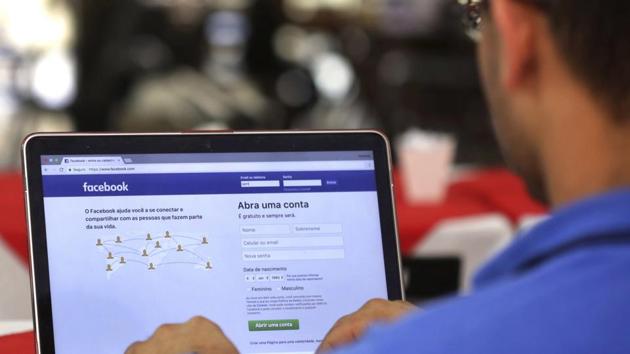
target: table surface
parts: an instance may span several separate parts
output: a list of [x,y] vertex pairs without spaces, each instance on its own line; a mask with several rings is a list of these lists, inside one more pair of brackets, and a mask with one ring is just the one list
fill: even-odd
[[[489,169],[475,172],[451,184],[444,201],[439,204],[411,204],[406,202],[398,174],[394,174],[395,193],[401,251],[405,254],[409,253],[437,223],[444,220],[491,213],[498,213],[505,216],[516,225],[522,217],[545,213],[545,208],[531,199],[520,179],[504,169]],[[20,258],[26,267],[28,263],[26,222],[24,213],[23,188],[21,177],[18,173],[0,173],[0,235],[4,236],[4,241]],[[20,353],[29,354],[35,352],[32,332],[23,333],[0,337],[0,353]]]

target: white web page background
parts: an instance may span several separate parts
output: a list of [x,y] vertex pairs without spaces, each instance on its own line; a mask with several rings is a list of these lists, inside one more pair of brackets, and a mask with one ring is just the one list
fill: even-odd
[[[87,353],[121,353],[132,342],[146,338],[162,323],[182,322],[196,315],[202,315],[218,323],[242,352],[313,352],[317,343],[281,344],[251,344],[298,339],[320,339],[339,316],[352,312],[370,298],[387,297],[377,197],[376,192],[336,192],[332,193],[307,193],[161,196],[73,197],[44,198],[56,351],[61,354]],[[122,234],[122,240],[147,234],[160,235],[166,231],[178,236],[199,237],[206,234],[208,243],[199,253],[213,262],[211,271],[185,264],[160,265],[152,272],[142,265],[130,264],[107,274],[105,254],[96,245],[97,239],[110,240]],[[247,315],[246,296],[281,294],[277,287],[284,284],[253,283],[246,281],[244,267],[284,267],[288,270],[282,274],[319,274],[323,280],[288,284],[305,287],[297,293],[321,296],[327,304],[314,311],[285,310]],[[114,222],[117,228],[113,230],[86,230],[86,209],[148,208],[169,207],[183,208],[185,215],[201,215],[203,219],[182,221],[154,221]],[[311,260],[243,260],[243,252],[268,251],[281,259],[295,248],[271,249],[243,248],[243,240],[254,238],[297,238],[329,238],[323,241],[312,241],[299,249],[313,248],[322,258],[332,255],[331,259]],[[289,320],[299,320],[299,330],[250,332],[247,323],[252,320]],[[245,201],[249,203],[307,201],[310,208],[287,210],[238,210],[238,203]],[[296,217],[277,220],[242,219],[244,213],[294,213]],[[316,234],[284,233],[287,225],[292,232],[294,225],[323,225],[324,232]],[[264,225],[277,226],[273,234],[244,234],[242,226]],[[251,287],[273,287],[273,292],[259,294],[251,292]],[[288,259],[302,253],[289,253]]]

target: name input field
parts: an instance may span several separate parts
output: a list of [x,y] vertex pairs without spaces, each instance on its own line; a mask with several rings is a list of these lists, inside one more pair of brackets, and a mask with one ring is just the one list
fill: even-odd
[[240,227],[240,233],[243,235],[281,235],[290,234],[291,230],[290,225],[285,225],[279,224],[281,225],[244,225]]
[[345,253],[343,249],[309,249],[305,250],[272,250],[242,251],[242,259],[245,261],[277,261],[300,260],[327,260],[342,259],[345,257]]
[[275,237],[271,238],[251,238],[242,240],[242,249],[281,248],[302,248],[325,247],[339,247],[343,246],[343,237]]
[[283,180],[283,183],[284,187],[321,187],[322,185],[322,180],[320,179],[312,179],[308,180]]
[[241,187],[244,188],[265,188],[276,187],[280,187],[280,181],[278,180],[260,180],[258,181],[241,181]]

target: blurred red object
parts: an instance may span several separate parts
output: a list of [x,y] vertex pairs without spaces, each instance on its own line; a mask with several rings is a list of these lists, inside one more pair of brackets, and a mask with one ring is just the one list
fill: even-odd
[[0,234],[2,238],[27,265],[28,261],[28,246],[27,233],[24,203],[24,191],[21,174],[17,173],[11,173],[9,174],[0,174]]
[[490,213],[498,213],[504,215],[516,226],[524,216],[545,214],[548,210],[530,197],[523,182],[519,177],[504,169],[489,169],[470,172],[465,178],[450,185],[445,200],[440,204],[412,205],[405,201],[403,186],[399,174],[394,172],[394,179],[401,252],[408,255],[424,238],[436,224],[444,220]]
[[35,347],[34,332],[27,332],[25,333],[17,334],[1,337],[0,338],[0,353],[15,354],[35,354]]

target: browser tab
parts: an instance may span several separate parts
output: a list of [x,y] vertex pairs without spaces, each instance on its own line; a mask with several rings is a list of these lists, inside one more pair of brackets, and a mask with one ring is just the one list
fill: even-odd
[[118,156],[100,156],[80,157],[63,157],[61,160],[61,166],[76,166],[97,165],[101,166],[118,165],[124,165],[122,157]]

